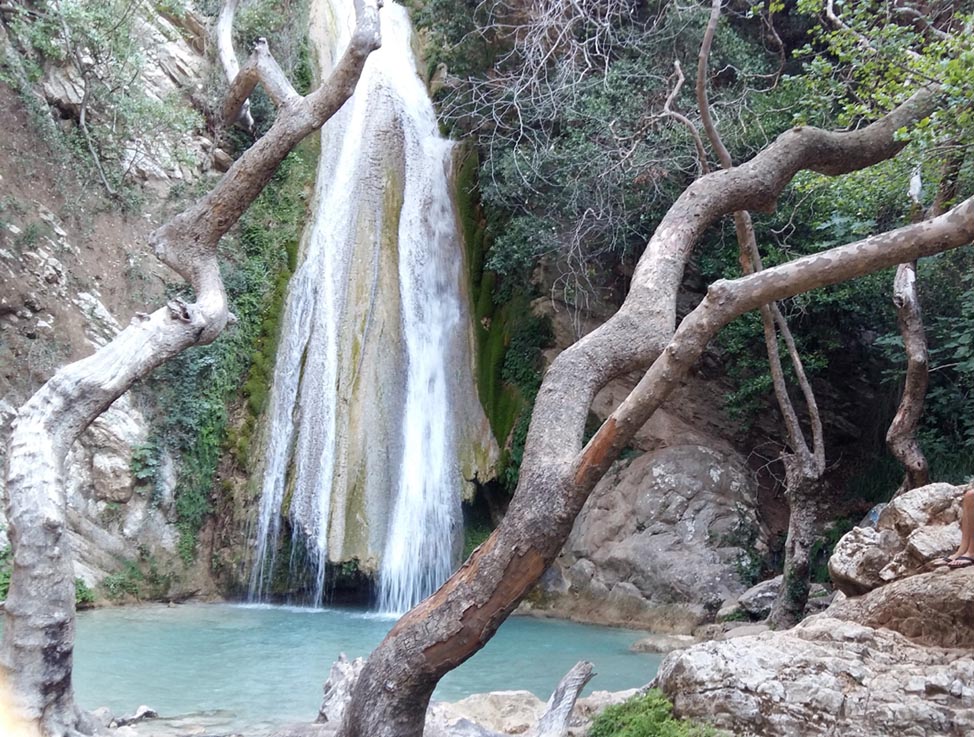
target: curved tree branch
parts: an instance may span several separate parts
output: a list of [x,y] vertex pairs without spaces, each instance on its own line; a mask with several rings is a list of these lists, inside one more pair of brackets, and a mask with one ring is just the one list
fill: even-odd
[[[612,417],[580,455],[586,417],[594,394],[615,376],[649,367],[672,338],[676,319],[676,296],[685,265],[701,233],[720,216],[742,209],[772,209],[779,193],[800,169],[835,175],[863,168],[893,156],[905,145],[893,134],[936,109],[936,91],[925,88],[881,119],[857,131],[836,133],[808,127],[791,128],[745,165],[704,175],[688,187],[664,216],[636,266],[626,300],[614,317],[561,353],[550,365],[535,402],[517,489],[504,521],[438,591],[403,617],[371,655],[355,688],[341,733],[343,737],[420,737],[424,712],[438,679],[482,648],[558,554],[592,488],[621,450],[615,440],[639,428],[620,428]],[[763,278],[764,272],[746,278]]]
[[[91,732],[91,724],[74,703],[71,678],[74,631],[74,577],[67,533],[62,463],[75,438],[104,410],[143,376],[187,347],[212,342],[232,319],[219,270],[216,244],[261,191],[287,153],[304,137],[321,126],[349,98],[367,57],[379,44],[377,7],[374,1],[358,4],[357,30],[328,81],[306,98],[286,98],[270,131],[236,161],[221,181],[203,199],[156,230],[149,238],[159,258],[187,280],[197,296],[193,304],[176,300],[148,315],[140,316],[95,354],[63,367],[20,408],[13,424],[7,458],[7,514],[13,554],[13,569],[6,604],[0,668],[26,717],[52,736]],[[259,77],[277,66],[267,64],[266,46],[251,58]],[[268,87],[280,89],[279,79],[268,79]]]
[[[240,68],[233,44],[232,35],[233,23],[239,0],[225,0],[219,14],[215,30],[215,39],[218,59],[228,82],[232,87],[239,76]],[[223,119],[229,124],[238,124],[248,132],[252,132],[254,128],[254,121],[250,111],[249,95],[253,88],[252,86],[238,108],[233,120],[228,120],[226,114]],[[232,97],[228,93],[227,100]]]

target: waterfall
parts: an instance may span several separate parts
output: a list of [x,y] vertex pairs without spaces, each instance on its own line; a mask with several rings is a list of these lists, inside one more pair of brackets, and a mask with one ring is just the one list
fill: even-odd
[[[450,197],[451,143],[439,136],[435,115],[412,56],[409,19],[404,8],[388,1],[380,13],[383,46],[370,56],[352,99],[323,128],[313,216],[301,247],[300,264],[292,278],[285,307],[266,424],[266,441],[255,557],[249,583],[251,600],[267,600],[276,567],[285,515],[292,532],[292,561],[307,556],[314,574],[313,604],[322,601],[327,563],[352,560],[379,577],[381,610],[401,612],[431,593],[452,571],[461,528],[462,446],[479,445],[483,459],[496,453],[473,388],[470,325],[464,286],[463,256]],[[323,66],[330,66],[344,47],[353,26],[351,2],[322,0],[315,26]]]

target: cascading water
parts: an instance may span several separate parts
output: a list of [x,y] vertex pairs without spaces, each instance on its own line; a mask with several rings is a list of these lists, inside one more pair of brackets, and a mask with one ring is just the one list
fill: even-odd
[[[284,314],[266,428],[267,438],[255,560],[250,579],[250,600],[269,598],[286,515],[292,532],[292,551],[307,552],[315,575],[313,603],[322,601],[327,563],[354,559],[367,568],[379,568],[381,610],[402,612],[432,592],[452,571],[460,525],[460,445],[479,442],[486,447],[491,440],[473,390],[469,322],[462,292],[462,254],[448,187],[452,144],[439,137],[435,116],[412,56],[408,16],[402,7],[388,2],[381,12],[382,47],[370,56],[352,99],[323,129],[313,220],[302,246],[301,262],[292,279]],[[344,48],[353,24],[350,1],[332,0],[322,3],[328,43],[319,50],[326,65]]]

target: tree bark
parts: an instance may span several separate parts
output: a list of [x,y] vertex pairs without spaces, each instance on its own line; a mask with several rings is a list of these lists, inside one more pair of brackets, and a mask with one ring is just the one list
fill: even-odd
[[[787,586],[782,586],[772,610],[769,622],[776,629],[793,626],[799,620],[807,602],[810,571],[808,560],[816,529],[813,507],[825,465],[824,435],[817,402],[788,323],[776,302],[772,302],[759,308],[773,389],[786,431],[788,451],[781,453],[786,472],[785,497],[789,507],[789,531],[785,549],[784,569]],[[722,0],[713,0],[711,13],[699,51],[696,87],[696,94],[704,128],[723,168],[732,169],[732,159],[720,136],[711,114],[707,91],[707,69],[712,45],[721,11]],[[739,247],[742,272],[746,275],[762,270],[763,266],[750,213],[746,209],[734,213],[735,229]],[[807,407],[812,437],[810,448],[788,390],[779,348],[779,330],[788,350],[798,384]],[[794,611],[800,612],[797,618],[792,615]]]
[[594,675],[592,662],[580,661],[561,679],[547,702],[546,709],[539,720],[531,737],[563,737],[567,735],[571,716],[576,702],[581,691]]
[[782,585],[772,606],[768,621],[773,629],[786,629],[794,626],[803,619],[810,586],[811,570],[811,550],[818,536],[817,509],[822,471],[809,465],[806,459],[790,454],[784,454],[782,459],[785,465],[786,479],[786,497],[789,508],[789,524],[785,543]]
[[893,301],[896,307],[898,324],[903,341],[907,360],[907,370],[900,404],[886,435],[886,442],[891,452],[904,468],[905,478],[896,495],[929,483],[930,477],[928,464],[917,439],[917,429],[922,418],[923,406],[928,384],[928,352],[919,300],[916,285],[916,261],[899,265],[894,280],[894,292]]
[[[929,114],[937,105],[935,90],[923,89],[882,119],[857,131],[836,133],[805,127],[790,129],[750,161],[732,169],[714,172],[692,183],[665,215],[636,267],[626,301],[611,319],[560,354],[548,369],[535,403],[517,489],[504,521],[436,593],[402,617],[370,657],[353,693],[341,733],[345,737],[419,737],[430,695],[441,677],[481,649],[556,557],[591,489],[649,415],[642,411],[656,391],[671,391],[670,376],[657,360],[673,334],[676,317],[676,295],[687,261],[698,238],[718,217],[740,209],[771,210],[779,193],[801,168],[834,175],[864,168],[896,154],[903,145],[894,132]],[[587,411],[596,392],[615,376],[652,365],[651,392],[644,387],[623,404],[631,408],[622,414],[614,413],[580,454]],[[803,291],[829,282],[807,276],[821,270],[806,259],[796,262]],[[781,270],[769,270],[747,277],[763,284],[781,279]],[[747,306],[742,312],[790,293],[772,295]],[[832,261],[817,255],[826,274]],[[722,282],[711,288],[721,294]]]
[[[138,380],[189,346],[212,342],[231,320],[217,260],[217,243],[263,189],[284,157],[300,140],[321,126],[350,97],[367,57],[379,44],[377,8],[372,1],[358,4],[358,26],[349,46],[327,81],[306,98],[286,97],[272,129],[240,158],[206,197],[156,230],[149,238],[157,256],[189,282],[197,297],[193,304],[177,300],[149,315],[139,316],[109,343],[89,357],[63,367],[17,412],[9,443],[6,472],[8,531],[13,552],[13,568],[6,602],[3,640],[0,646],[0,675],[5,676],[20,710],[49,737],[90,733],[92,725],[75,704],[71,680],[74,633],[74,576],[68,539],[62,468],[64,458],[77,436],[102,412]],[[259,46],[244,69],[256,68],[271,89],[280,89],[280,80],[274,77],[265,46]]]

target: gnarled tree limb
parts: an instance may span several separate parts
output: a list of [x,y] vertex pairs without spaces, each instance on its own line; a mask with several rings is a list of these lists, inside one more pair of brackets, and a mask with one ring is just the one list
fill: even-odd
[[[36,722],[49,737],[89,732],[92,726],[74,703],[71,676],[74,630],[74,576],[67,534],[62,463],[75,438],[104,410],[143,376],[187,347],[213,341],[231,319],[217,259],[217,243],[265,186],[284,157],[304,137],[318,128],[349,98],[367,57],[379,44],[377,7],[373,1],[358,4],[358,24],[349,46],[327,81],[307,98],[287,99],[270,131],[240,157],[209,195],[156,230],[149,238],[159,258],[186,279],[195,292],[196,302],[167,305],[135,320],[109,343],[90,356],[62,368],[21,407],[13,424],[7,457],[7,515],[13,554],[13,569],[5,609],[3,641],[0,647],[0,668],[27,719]],[[274,67],[257,61],[258,74]],[[269,86],[280,88],[276,79]]]
[[[702,232],[720,216],[742,209],[770,210],[784,187],[801,168],[834,175],[864,168],[895,155],[903,146],[894,132],[929,114],[938,104],[934,89],[922,89],[885,117],[857,131],[836,133],[808,127],[790,129],[745,165],[705,175],[688,187],[664,216],[637,265],[626,300],[614,317],[561,353],[550,365],[535,403],[517,490],[504,520],[491,536],[438,591],[403,617],[371,655],[353,693],[341,734],[345,737],[419,737],[430,696],[440,678],[482,648],[558,554],[592,488],[639,426],[618,426],[627,416],[611,417],[580,454],[585,423],[593,396],[613,377],[650,366],[671,339],[676,322],[676,296],[687,260]],[[772,270],[746,278],[760,279]]]
[[[815,537],[814,523],[816,516],[812,508],[819,481],[825,469],[824,435],[817,403],[790,328],[777,303],[773,302],[759,308],[773,389],[786,431],[788,450],[782,457],[786,471],[786,496],[789,506],[789,526],[785,547],[784,582],[772,609],[770,620],[772,626],[779,628],[794,625],[800,618],[807,600],[810,549]],[[713,0],[711,13],[699,51],[696,85],[696,94],[704,128],[724,170],[732,168],[732,159],[720,136],[711,114],[707,90],[707,73],[710,54],[723,0]],[[745,209],[733,213],[740,253],[739,259],[744,275],[761,271],[763,266],[750,213]],[[810,448],[788,390],[779,348],[779,330],[787,348],[808,411],[812,434],[812,443]]]
[[[233,87],[239,76],[240,67],[233,44],[232,35],[233,23],[239,0],[225,0],[219,14],[215,31],[215,38],[218,58],[228,83]],[[249,94],[254,89],[252,85],[246,95],[236,108],[236,112],[232,120],[228,119],[225,105],[223,119],[228,126],[236,123],[249,132],[254,130],[254,121],[250,111]],[[228,101],[233,97],[232,90],[227,96]]]

